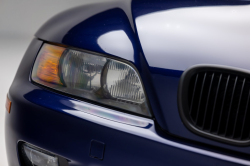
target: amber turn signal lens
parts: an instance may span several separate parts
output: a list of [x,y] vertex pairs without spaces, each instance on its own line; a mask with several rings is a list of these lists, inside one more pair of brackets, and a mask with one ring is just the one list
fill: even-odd
[[32,77],[40,80],[34,80],[38,82],[41,81],[49,83],[53,83],[58,85],[62,85],[62,83],[58,74],[58,67],[60,58],[65,48],[57,46],[50,45],[48,44],[44,44],[44,45],[39,53],[38,58],[36,61],[34,69],[37,69],[31,74],[34,76]]
[[7,113],[10,113],[11,107],[12,102],[9,100],[8,96],[7,94],[6,102],[5,106],[7,111],[9,112]]

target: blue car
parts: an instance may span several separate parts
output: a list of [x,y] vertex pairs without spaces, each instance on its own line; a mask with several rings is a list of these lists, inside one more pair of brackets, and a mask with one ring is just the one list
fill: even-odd
[[226,0],[130,0],[120,1],[101,2],[77,7],[63,12],[51,18],[37,31],[21,62],[6,99],[5,133],[6,147],[9,166],[173,166],[180,165],[201,166],[250,165],[250,67],[249,63],[250,49],[250,1]]

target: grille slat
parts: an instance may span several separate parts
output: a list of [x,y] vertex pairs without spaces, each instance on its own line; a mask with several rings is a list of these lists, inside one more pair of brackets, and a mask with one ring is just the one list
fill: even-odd
[[226,97],[227,89],[230,77],[230,75],[228,75],[225,89],[223,97],[222,107],[221,108],[219,122],[217,130],[216,134],[217,132],[217,135],[220,129],[222,115],[224,106],[225,99]]
[[247,102],[244,114],[244,118],[242,127],[241,132],[240,139],[242,139],[243,135],[243,133],[245,125],[246,116],[248,108],[250,96],[250,89],[249,91],[247,101]]
[[213,108],[212,116],[210,124],[209,132],[211,132],[213,123],[214,116],[216,104],[219,91],[220,86],[221,84],[222,74],[220,74],[220,75],[217,88],[216,92],[215,99],[214,103]]
[[194,86],[192,98],[191,105],[189,113],[190,115],[192,112],[193,106],[193,102],[196,88],[197,83],[199,74],[197,74],[196,77]]
[[210,83],[208,94],[207,100],[206,103],[205,113],[203,119],[202,129],[204,129],[204,125],[206,120],[206,116],[208,107],[209,100],[210,98],[211,90],[213,82],[214,77],[214,73],[213,72],[212,77]]
[[229,125],[229,121],[231,112],[233,100],[234,98],[234,94],[237,82],[238,78],[237,76],[234,83],[233,93],[232,91],[232,93],[230,105],[228,115],[227,117],[226,128],[224,136],[226,136],[226,134],[228,133],[228,129],[227,131]]
[[204,88],[205,81],[206,79],[206,74],[208,73],[205,73],[203,79],[201,90],[200,97],[199,98],[199,102],[198,106],[197,113],[195,121],[195,124],[197,124],[197,119],[198,121],[199,114],[201,103],[202,96]]
[[235,135],[235,131],[237,123],[237,122],[239,111],[241,100],[244,87],[245,83],[245,78],[244,78],[241,89],[240,96],[239,100],[238,105],[236,116],[234,125],[233,134],[232,136],[234,137]]
[[180,87],[179,93],[181,96],[179,104],[182,104],[180,111],[183,122],[189,129],[196,133],[212,138],[234,144],[250,144],[250,78],[250,72],[246,72],[242,70],[234,70],[230,68],[206,66],[186,71],[181,78]]

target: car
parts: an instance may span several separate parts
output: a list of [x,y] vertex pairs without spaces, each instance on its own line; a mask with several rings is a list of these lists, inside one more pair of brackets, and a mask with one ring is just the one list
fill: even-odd
[[250,143],[250,67],[249,63],[250,43],[250,2],[234,0],[198,0],[194,1],[174,0],[127,0],[123,1],[103,1],[70,9],[56,15],[46,22],[36,33],[21,62],[13,82],[7,94],[5,120],[5,139],[8,162],[9,166],[109,166],[127,166],[204,165],[249,165]]

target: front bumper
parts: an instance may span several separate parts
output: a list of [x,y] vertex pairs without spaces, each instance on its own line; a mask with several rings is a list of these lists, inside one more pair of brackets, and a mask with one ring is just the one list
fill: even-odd
[[[118,112],[64,96],[32,84],[29,80],[29,73],[35,59],[29,58],[34,56],[42,45],[42,41],[34,39],[26,53],[21,63],[14,81],[9,91],[9,97],[12,102],[12,106],[10,114],[6,112],[5,123],[5,128],[6,146],[9,166],[15,166],[19,165],[18,144],[21,141],[29,143],[51,152],[68,160],[69,166],[92,165],[122,166],[135,165],[154,166],[169,165],[242,165],[250,165],[249,161],[206,150],[169,138],[165,137],[158,132],[153,120],[134,116]],[[92,139],[105,143],[105,150],[103,160],[98,160],[90,157],[89,152]]]

